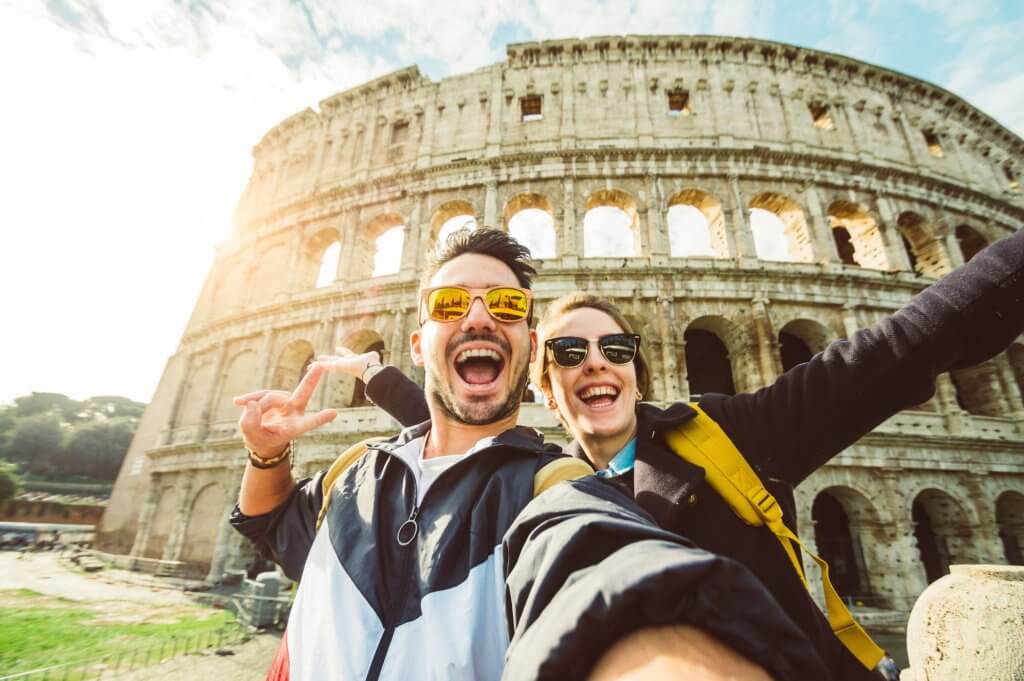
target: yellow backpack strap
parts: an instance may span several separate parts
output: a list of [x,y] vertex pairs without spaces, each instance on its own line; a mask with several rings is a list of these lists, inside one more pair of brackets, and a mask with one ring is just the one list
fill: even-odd
[[316,529],[319,529],[325,517],[331,503],[332,491],[334,485],[338,479],[351,465],[365,454],[369,444],[385,439],[378,437],[368,439],[351,446],[338,457],[330,467],[321,482],[322,496],[322,503],[316,523]]
[[669,446],[683,459],[704,469],[707,481],[745,523],[752,526],[767,526],[777,538],[805,587],[810,589],[793,545],[798,546],[821,567],[828,622],[833,632],[844,646],[868,669],[873,669],[885,654],[856,621],[831,583],[826,562],[808,550],[799,539],[784,523],[782,510],[774,497],[764,486],[756,473],[718,424],[696,405],[690,405],[697,411],[697,416],[665,436]]
[[534,489],[533,496],[536,497],[559,482],[580,478],[593,474],[593,470],[585,461],[572,457],[560,457],[543,466],[534,476]]

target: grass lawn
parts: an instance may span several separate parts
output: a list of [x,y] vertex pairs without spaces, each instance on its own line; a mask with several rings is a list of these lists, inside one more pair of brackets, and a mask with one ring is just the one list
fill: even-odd
[[[86,604],[48,596],[24,589],[0,591],[0,675],[9,674],[109,654],[149,648],[153,663],[170,656],[174,639],[180,652],[187,641],[199,637],[215,641],[218,630],[235,618],[230,613],[197,606],[158,607],[126,602]],[[140,667],[144,656],[140,651],[136,665]]]

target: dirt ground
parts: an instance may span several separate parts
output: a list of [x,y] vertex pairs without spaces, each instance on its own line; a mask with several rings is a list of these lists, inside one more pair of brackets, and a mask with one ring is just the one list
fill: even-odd
[[[195,604],[187,595],[179,590],[157,588],[146,583],[131,583],[136,575],[104,571],[87,574],[66,567],[55,552],[27,553],[0,551],[0,604],[4,599],[3,590],[27,589],[55,598],[60,598],[101,609],[114,621],[153,621],[153,606],[166,613],[195,608]],[[147,669],[133,672],[117,677],[129,681],[154,681],[168,679],[215,679],[219,681],[259,681],[263,679],[279,643],[279,634],[260,634],[244,643],[225,647],[220,656],[213,651],[183,655]]]

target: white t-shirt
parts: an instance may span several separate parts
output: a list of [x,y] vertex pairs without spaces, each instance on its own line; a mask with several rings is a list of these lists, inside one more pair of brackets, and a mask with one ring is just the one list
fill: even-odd
[[424,459],[423,452],[426,436],[421,436],[410,441],[393,452],[407,463],[416,477],[417,491],[417,504],[421,503],[426,492],[437,478],[441,474],[456,463],[466,458],[475,452],[492,444],[494,437],[490,436],[480,439],[465,454],[442,455]]

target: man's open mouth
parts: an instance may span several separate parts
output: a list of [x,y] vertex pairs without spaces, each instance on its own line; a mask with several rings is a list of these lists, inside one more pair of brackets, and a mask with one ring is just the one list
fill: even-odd
[[455,359],[455,369],[462,380],[469,385],[488,385],[497,380],[505,366],[505,361],[497,351],[487,348],[475,348],[460,351]]
[[610,385],[595,385],[586,387],[577,393],[577,397],[586,404],[591,407],[598,408],[610,406],[615,403],[620,393],[620,389]]

